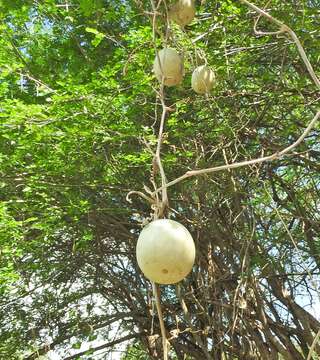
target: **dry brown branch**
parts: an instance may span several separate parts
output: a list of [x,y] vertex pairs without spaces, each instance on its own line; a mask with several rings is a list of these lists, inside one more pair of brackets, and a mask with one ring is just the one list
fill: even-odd
[[70,356],[68,356],[63,359],[68,360],[76,359],[83,355],[86,355],[88,352],[88,350],[92,350],[97,351],[102,349],[109,348],[121,343],[134,339],[139,338],[144,334],[130,334],[120,338],[119,338],[115,340],[108,343],[103,344],[94,348],[86,350]]

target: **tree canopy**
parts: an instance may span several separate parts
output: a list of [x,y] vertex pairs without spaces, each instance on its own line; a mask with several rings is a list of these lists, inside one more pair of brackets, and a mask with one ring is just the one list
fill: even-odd
[[[168,20],[168,8],[175,1],[107,0],[1,0],[0,5],[1,25],[0,60],[0,359],[33,360],[53,351],[64,359],[101,359],[118,346],[129,347],[125,359],[162,359],[160,326],[150,282],[143,276],[136,262],[135,247],[140,230],[152,217],[154,211],[147,200],[161,183],[161,175],[154,162],[163,100],[167,109],[161,144],[161,159],[168,183],[189,171],[211,168],[279,153],[298,139],[319,110],[319,92],[292,38],[242,1],[196,1],[196,18],[183,29]],[[316,359],[320,354],[319,332],[320,242],[320,170],[319,126],[317,122],[303,140],[291,152],[268,161],[185,178],[168,188],[167,216],[185,225],[192,235],[196,246],[196,261],[191,273],[180,284],[161,287],[161,305],[172,359]],[[295,31],[315,71],[319,75],[320,55],[319,4],[317,0],[259,1],[255,4]],[[184,57],[185,75],[181,85],[165,88],[161,100],[160,85],[152,71],[156,50],[166,46],[174,48]],[[214,70],[217,82],[210,94],[198,95],[191,89],[191,75],[194,68],[205,63]],[[145,198],[134,192],[128,202],[127,195],[132,191],[145,193]]]

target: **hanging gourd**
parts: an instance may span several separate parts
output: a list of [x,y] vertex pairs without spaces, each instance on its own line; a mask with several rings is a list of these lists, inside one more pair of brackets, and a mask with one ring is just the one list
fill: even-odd
[[182,81],[183,77],[183,63],[181,57],[176,50],[169,48],[165,48],[160,50],[155,58],[153,67],[156,78],[161,82],[163,81],[164,85],[169,86],[173,86],[177,85]]
[[195,92],[199,94],[204,94],[210,92],[213,87],[215,83],[215,75],[213,71],[208,67],[209,66],[204,65],[197,67],[193,72],[191,82],[192,87]]
[[159,219],[148,224],[141,232],[137,242],[136,253],[137,261],[140,268],[146,277],[153,282],[161,284],[173,284],[178,282],[185,278],[191,270],[195,259],[195,246],[191,235],[187,229],[181,224],[173,220],[165,219]]
[[191,23],[195,16],[195,7],[194,0],[178,0],[171,8],[169,12],[169,18],[182,27]]

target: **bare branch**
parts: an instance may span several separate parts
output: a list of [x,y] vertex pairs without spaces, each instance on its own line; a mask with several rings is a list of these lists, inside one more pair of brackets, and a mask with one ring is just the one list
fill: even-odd
[[69,360],[76,359],[83,355],[85,355],[87,354],[89,350],[93,350],[95,352],[99,350],[104,349],[108,347],[112,347],[113,346],[121,343],[126,342],[132,339],[141,337],[143,334],[136,333],[134,334],[130,334],[123,337],[115,340],[108,343],[103,344],[94,348],[91,348],[85,351],[69,356],[64,358],[64,360]]

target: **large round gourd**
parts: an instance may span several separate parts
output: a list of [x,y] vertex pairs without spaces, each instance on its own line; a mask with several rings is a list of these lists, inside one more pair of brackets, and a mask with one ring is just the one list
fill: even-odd
[[192,87],[195,92],[199,94],[203,94],[207,93],[211,91],[215,83],[215,75],[213,71],[208,66],[204,65],[197,67],[193,72],[191,82]]
[[178,0],[171,8],[169,12],[169,16],[171,20],[172,20],[182,27],[191,23],[195,16],[195,7],[194,0]]
[[178,282],[185,278],[191,270],[195,259],[195,246],[191,235],[187,229],[181,224],[173,220],[165,219],[161,219],[151,222],[143,229],[138,239],[136,250],[136,254],[139,267],[147,278],[152,281],[161,284],[173,284]]
[[159,51],[154,61],[153,69],[156,76],[160,83],[163,80],[164,85],[169,86],[173,86],[177,85],[182,81],[183,77],[183,63],[181,58],[177,51],[173,49],[169,48],[164,48]]

